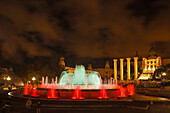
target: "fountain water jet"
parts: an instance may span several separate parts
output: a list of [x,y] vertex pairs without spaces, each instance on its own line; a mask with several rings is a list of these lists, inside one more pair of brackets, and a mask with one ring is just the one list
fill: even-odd
[[75,90],[74,91],[74,95],[73,93],[72,99],[84,99],[84,97],[82,97],[82,95],[81,91],[80,86],[77,86]]
[[135,90],[134,85],[129,85],[131,84],[127,85],[127,89],[128,93],[129,96],[133,96],[135,94]]
[[32,89],[32,85],[30,84],[29,84],[29,91],[30,93]]
[[127,97],[127,90],[121,85],[118,89],[119,93],[117,97],[119,98],[123,98]]
[[97,98],[102,99],[108,99],[109,97],[108,98],[106,90],[102,85],[102,88],[100,90],[100,96]]
[[24,96],[28,96],[29,95],[28,84],[26,82],[24,89]]
[[37,91],[36,84],[34,84],[34,87],[33,87],[31,96],[34,97],[39,97],[39,95],[37,95]]
[[89,71],[91,70],[86,71],[83,65],[78,65],[75,67],[75,71],[73,73],[68,71],[63,71],[60,78],[59,83],[61,85],[98,85],[102,84],[100,82],[99,73],[95,71]]
[[48,98],[55,99],[59,97],[55,94],[57,94],[55,88],[50,88],[48,91],[47,99]]

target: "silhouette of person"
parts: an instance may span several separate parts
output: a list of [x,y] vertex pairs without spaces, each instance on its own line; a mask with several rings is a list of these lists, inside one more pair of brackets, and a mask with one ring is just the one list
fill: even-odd
[[31,109],[32,102],[30,98],[29,97],[26,103],[26,107],[29,109]]
[[41,105],[40,101],[38,101],[37,108],[37,113],[40,113],[40,103]]

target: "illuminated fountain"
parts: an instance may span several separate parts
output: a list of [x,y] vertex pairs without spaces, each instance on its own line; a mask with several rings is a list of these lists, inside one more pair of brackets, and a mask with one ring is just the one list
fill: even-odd
[[83,99],[106,99],[113,100],[119,98],[125,98],[129,96],[131,96],[131,98],[134,94],[134,86],[132,85],[127,86],[127,90],[125,87],[117,85],[117,80],[114,80],[111,76],[110,81],[110,83],[108,84],[102,84],[102,80],[101,77],[98,72],[89,70],[85,70],[85,67],[82,65],[77,65],[75,68],[75,70],[66,70],[62,72],[58,83],[57,77],[51,79],[51,82],[48,81],[48,77],[42,77],[42,84],[41,84],[37,87],[34,83],[34,85],[33,89],[31,84],[29,84],[29,88],[28,89],[28,84],[25,85],[24,93],[24,96],[29,96],[44,99],[70,99],[74,99],[78,100]]
[[[100,77],[98,72],[94,71],[87,70],[87,72],[85,69],[83,65],[77,65],[74,72],[64,71],[61,73],[61,76],[59,82],[60,85],[72,85],[70,86],[78,85],[85,86],[89,85],[98,86],[101,84],[100,81]],[[86,88],[87,90],[87,87],[83,87]]]
[[77,65],[75,68],[75,70],[66,70],[62,72],[59,80],[59,84],[56,82],[58,81],[56,76],[55,83],[53,77],[51,83],[48,83],[48,79],[47,75],[44,82],[44,77],[42,77],[42,85],[41,83],[40,88],[47,88],[47,89],[52,87],[56,89],[74,89],[79,85],[80,85],[80,89],[100,89],[101,87],[101,86],[107,89],[115,89],[117,86],[117,82],[116,80],[112,80],[112,77],[110,81],[111,81],[110,84],[102,84],[102,81],[100,76],[98,72],[89,70],[85,70],[85,67],[82,65]]
[[[102,80],[98,72],[89,70],[85,70],[85,67],[82,65],[77,65],[75,68],[75,70],[66,70],[62,72],[59,81],[59,83],[57,83],[57,76],[55,80],[52,77],[51,83],[48,83],[48,78],[47,76],[42,78],[42,83],[39,87],[38,89],[39,91],[38,95],[40,95],[40,97],[53,98],[51,95],[56,95],[54,92],[58,92],[59,96],[58,98],[63,99],[100,99],[113,98],[117,98],[117,90],[118,88],[117,81],[112,79],[112,77],[111,76],[110,83],[111,84],[102,84]],[[48,90],[48,94],[47,92],[46,90]],[[50,90],[53,89],[53,91]],[[55,99],[56,97],[54,96]],[[55,91],[54,90],[55,88]]]

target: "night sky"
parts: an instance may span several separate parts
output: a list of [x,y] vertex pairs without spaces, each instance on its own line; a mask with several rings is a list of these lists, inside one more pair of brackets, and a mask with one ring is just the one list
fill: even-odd
[[14,63],[24,63],[26,59],[34,58],[39,56],[44,57],[58,57],[62,56],[67,57],[75,57],[80,59],[87,58],[100,58],[133,57],[135,54],[137,50],[141,57],[147,57],[149,48],[153,46],[157,49],[159,54],[163,57],[170,57],[170,0],[0,0],[0,53],[1,61],[6,61]]

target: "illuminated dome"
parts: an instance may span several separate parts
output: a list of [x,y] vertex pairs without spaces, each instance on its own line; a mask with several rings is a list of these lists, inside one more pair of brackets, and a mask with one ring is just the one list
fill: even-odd
[[157,56],[157,50],[153,47],[151,47],[149,51],[149,56]]

